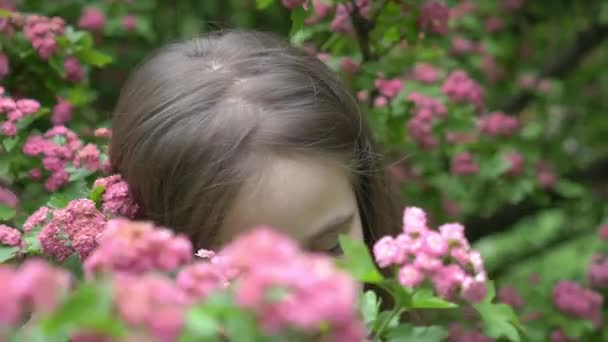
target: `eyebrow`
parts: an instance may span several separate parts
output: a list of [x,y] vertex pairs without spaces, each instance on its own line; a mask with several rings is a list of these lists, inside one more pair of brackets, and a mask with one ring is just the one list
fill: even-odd
[[347,214],[334,217],[333,219],[323,225],[321,229],[310,238],[309,241],[316,241],[332,233],[340,232],[346,224],[351,222],[355,216],[355,212],[351,212]]

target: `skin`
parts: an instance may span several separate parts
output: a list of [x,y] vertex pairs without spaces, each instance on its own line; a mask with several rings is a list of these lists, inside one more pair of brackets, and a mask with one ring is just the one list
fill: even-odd
[[335,160],[318,157],[314,158],[294,157],[272,157],[266,164],[259,176],[251,179],[243,185],[226,217],[224,224],[218,233],[218,238],[222,245],[240,233],[258,225],[267,225],[285,233],[299,242],[303,248],[313,251],[324,252],[334,255],[341,254],[338,244],[338,237],[343,234],[363,240],[360,215],[348,170]]

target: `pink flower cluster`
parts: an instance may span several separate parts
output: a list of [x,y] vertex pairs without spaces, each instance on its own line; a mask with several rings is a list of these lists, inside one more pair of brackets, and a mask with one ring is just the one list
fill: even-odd
[[[107,167],[101,161],[101,153],[95,145],[89,144],[85,146],[76,134],[67,128],[59,125],[54,127],[42,135],[35,135],[29,136],[22,149],[23,153],[28,156],[42,156],[42,167],[50,173],[50,177],[46,180],[45,185],[46,190],[50,192],[58,189],[68,183],[69,179],[69,175],[65,169],[72,162],[76,168],[83,167],[90,171],[102,171]],[[31,170],[36,172],[31,174],[32,178],[40,178],[41,175],[39,170]]]
[[[353,3],[349,2],[347,3],[341,3],[336,6],[335,16],[332,21],[330,25],[330,29],[335,32],[347,34],[351,34],[353,31],[353,27],[351,21],[351,15],[353,15],[354,8]],[[369,18],[370,11],[371,7],[371,0],[356,0],[355,3],[358,12],[361,17],[365,18]]]
[[19,200],[16,194],[7,188],[0,186],[0,204],[3,205],[7,206],[10,208],[15,208],[19,205]]
[[473,157],[471,153],[467,152],[463,152],[456,154],[452,157],[451,164],[451,174],[458,176],[475,174],[479,171],[479,167]]
[[413,73],[413,78],[418,81],[428,84],[432,84],[438,80],[439,74],[439,70],[432,65],[428,63],[424,62],[419,62],[414,66]]
[[590,285],[596,288],[603,289],[608,288],[608,256],[599,254],[593,256],[590,262],[587,273],[588,278]]
[[138,274],[153,270],[172,271],[190,262],[193,257],[193,251],[189,240],[184,235],[176,235],[170,230],[156,227],[150,223],[134,223],[124,219],[114,219],[109,221],[98,239],[99,246],[83,263],[86,274],[90,276],[99,272],[122,272]]
[[0,80],[4,78],[8,75],[10,71],[9,58],[6,54],[2,53],[0,53]]
[[95,7],[89,6],[84,9],[78,21],[78,27],[87,30],[96,31],[101,29],[105,26],[106,20],[105,14]]
[[516,309],[521,309],[524,305],[523,299],[519,294],[516,288],[512,286],[504,286],[499,289],[497,296],[498,300],[501,302],[509,305]]
[[[95,208],[95,203],[87,199],[78,199],[70,202],[65,208],[51,211],[52,217],[48,223],[43,227],[38,236],[42,249],[43,253],[54,258],[59,261],[64,261],[76,251],[82,260],[86,259],[93,251],[97,246],[97,239],[100,233],[104,230],[106,222],[105,217]],[[36,218],[30,217],[31,221],[35,221],[42,218],[42,213],[35,212]]]
[[517,117],[507,115],[502,112],[493,112],[488,115],[479,119],[478,123],[478,127],[481,132],[491,136],[496,136],[509,137],[513,135],[517,132],[520,127],[520,123]]
[[19,99],[17,100],[5,95],[5,89],[0,86],[0,114],[4,113],[6,116],[6,120],[2,124],[2,133],[7,136],[12,137],[16,136],[18,129],[18,124],[24,117],[32,115],[39,111],[40,107],[40,102],[30,99]]
[[121,22],[122,26],[125,31],[133,31],[137,28],[137,24],[138,22],[137,17],[136,17],[132,15],[127,15],[122,18]]
[[484,105],[483,100],[484,94],[482,89],[477,82],[470,78],[466,72],[462,70],[454,70],[447,77],[442,86],[442,92],[449,97],[453,101],[459,103],[469,103],[475,106],[475,107],[478,112],[482,110]]
[[399,280],[402,285],[408,287],[418,287],[426,280],[430,280],[439,295],[448,299],[452,299],[458,291],[465,300],[476,302],[482,301],[486,294],[486,274],[481,256],[477,251],[472,250],[464,234],[464,227],[457,223],[450,223],[440,226],[438,231],[428,229],[426,215],[422,209],[414,207],[405,208],[403,219],[403,232],[396,237],[387,236],[377,241],[373,248],[373,252],[378,265],[383,268],[391,266],[397,267]]
[[608,241],[608,224],[605,224],[600,227],[599,232],[600,239],[605,240],[603,241]]
[[513,176],[513,177],[521,175],[524,171],[524,164],[525,162],[523,157],[520,153],[516,152],[510,152],[504,155],[505,160],[509,163],[509,167],[505,173],[509,176]]
[[103,187],[104,189],[101,206],[102,211],[105,215],[114,217],[118,216],[132,219],[136,217],[139,210],[139,206],[135,202],[131,194],[127,183],[122,178],[120,175],[113,175],[111,176],[97,179],[94,183],[93,188]]
[[32,313],[36,314],[51,312],[67,292],[71,284],[72,280],[68,272],[51,266],[42,260],[28,259],[18,267],[6,265],[0,265],[0,281],[2,288],[0,295],[0,326],[15,326],[23,322]]
[[388,99],[392,99],[400,93],[403,88],[404,84],[402,80],[397,78],[393,79],[388,79],[380,78],[375,81],[375,86],[378,90],[380,94]]
[[602,323],[602,309],[603,297],[598,293],[582,287],[577,283],[570,281],[559,281],[553,289],[553,303],[558,310],[566,314],[583,319],[589,320],[599,327]]
[[446,34],[448,30],[449,10],[448,6],[442,0],[426,0],[420,9],[420,15],[417,23],[419,28],[426,31],[442,35]]
[[[276,331],[286,327],[291,327],[308,331],[318,331],[323,325],[330,324],[332,337],[328,340],[337,341],[359,341],[363,339],[365,332],[356,316],[357,285],[346,273],[338,270],[327,256],[302,253],[296,244],[285,236],[269,228],[257,227],[226,246],[219,255],[225,259],[230,267],[238,270],[236,289],[236,296],[238,303],[255,311],[260,319],[263,326],[272,331]],[[268,301],[268,294],[278,290],[276,299]]]
[[21,240],[21,233],[17,229],[1,224],[0,225],[0,245],[11,246],[16,247],[21,246],[22,241]]
[[305,5],[306,1],[307,0],[282,0],[282,2],[283,6],[287,8],[292,9]]
[[554,172],[549,164],[543,161],[539,161],[536,166],[536,179],[538,184],[543,188],[547,189],[551,189],[554,187],[558,180],[557,176]]
[[57,104],[53,107],[53,111],[51,120],[54,125],[62,125],[70,121],[72,117],[72,114],[74,107],[70,102],[62,98],[58,98]]
[[193,302],[179,287],[171,278],[158,274],[151,273],[139,275],[121,273],[113,275],[113,280],[115,292],[115,307],[120,317],[132,328],[144,330],[158,341],[168,342],[177,340],[184,324],[187,309]]
[[441,101],[417,92],[413,92],[408,95],[407,100],[412,102],[415,104],[414,115],[408,122],[407,126],[409,134],[414,141],[420,146],[424,148],[435,148],[438,144],[438,140],[432,133],[434,119],[439,118],[439,119],[444,118],[447,114],[447,110],[445,106]]
[[77,83],[83,80],[85,76],[85,72],[82,66],[77,58],[73,56],[67,56],[64,62],[65,79],[70,82]]
[[312,15],[305,20],[305,24],[311,25],[317,23],[322,20],[329,15],[333,7],[331,3],[325,0],[312,0],[313,9],[314,11]]
[[56,37],[59,35],[63,35],[65,30],[65,22],[59,17],[50,18],[37,15],[29,15],[25,17],[23,29],[24,34],[31,42],[33,47],[37,50],[40,57],[45,60],[54,54],[57,49]]

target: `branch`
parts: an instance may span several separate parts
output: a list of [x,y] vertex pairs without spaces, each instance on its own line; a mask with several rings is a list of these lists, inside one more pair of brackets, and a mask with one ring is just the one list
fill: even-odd
[[[464,223],[467,228],[467,237],[472,241],[476,241],[486,236],[509,229],[514,224],[523,218],[533,214],[543,209],[553,206],[557,202],[565,199],[555,193],[550,193],[550,201],[544,205],[539,204],[538,202],[531,199],[525,200],[517,204],[505,206],[489,217],[472,217],[466,218]],[[563,177],[572,181],[579,182],[591,182],[601,180],[608,180],[608,157],[598,160],[584,169],[575,171]]]
[[351,4],[353,9],[351,16],[351,20],[356,34],[356,38],[363,57],[363,62],[367,62],[372,60],[376,58],[375,56],[372,56],[370,44],[369,39],[369,34],[375,25],[374,21],[367,19],[361,15],[359,6],[356,4],[355,0],[351,0]]
[[[595,24],[587,30],[578,33],[568,48],[567,48],[554,59],[549,61],[541,68],[540,77],[544,78],[553,77],[562,77],[575,69],[578,64],[588,53],[601,44],[604,39],[608,36],[608,25],[599,25]],[[530,91],[521,91],[510,99],[506,101],[502,107],[505,112],[513,114],[521,111],[535,97]]]

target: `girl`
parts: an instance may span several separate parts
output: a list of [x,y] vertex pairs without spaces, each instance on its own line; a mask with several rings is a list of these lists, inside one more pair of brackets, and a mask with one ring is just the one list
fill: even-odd
[[142,208],[140,217],[187,234],[197,248],[217,248],[245,230],[259,224],[265,224],[285,232],[310,250],[339,254],[338,235],[345,234],[364,239],[370,245],[379,237],[396,232],[400,228],[399,215],[392,200],[379,153],[365,117],[360,111],[355,100],[340,81],[322,62],[271,34],[247,31],[229,31],[210,34],[204,37],[169,45],[156,52],[134,71],[121,93],[114,115],[110,157],[113,171],[121,174],[130,186],[134,197]]

